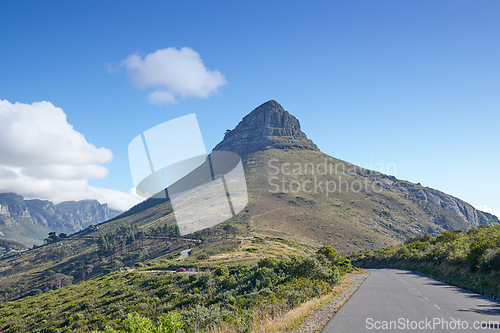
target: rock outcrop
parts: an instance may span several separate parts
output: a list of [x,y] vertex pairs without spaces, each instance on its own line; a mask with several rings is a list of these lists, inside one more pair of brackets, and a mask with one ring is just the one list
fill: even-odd
[[473,226],[487,225],[488,226],[500,223],[499,219],[493,215],[476,209],[471,205],[459,199],[452,196],[431,188],[419,186],[410,186],[408,189],[416,198],[424,202],[428,202],[437,206],[445,209],[454,213],[470,223]]
[[222,142],[220,142],[213,150],[237,152],[241,157],[253,152],[272,148],[279,149],[313,150],[319,151],[318,147],[301,131],[299,121],[292,115],[283,109],[281,105],[275,101],[271,100],[259,106],[246,116],[242,120],[233,130],[227,132]]

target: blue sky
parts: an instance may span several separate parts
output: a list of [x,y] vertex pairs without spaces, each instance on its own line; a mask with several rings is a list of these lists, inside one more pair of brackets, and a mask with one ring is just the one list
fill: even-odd
[[[78,179],[88,179],[90,187],[125,192],[133,188],[126,149],[133,138],[148,128],[183,115],[196,112],[207,149],[212,148],[221,140],[226,129],[231,129],[250,111],[267,100],[275,99],[300,120],[304,131],[326,154],[363,166],[396,165],[395,176],[450,193],[471,203],[500,213],[498,166],[500,161],[498,129],[500,117],[500,3],[496,1],[318,1],[314,2],[296,1],[211,2],[201,1],[21,1],[0,3],[0,100],[29,104],[46,100],[63,111],[74,131],[83,134],[87,143],[106,150],[99,150],[99,158],[90,156],[94,150],[86,146],[89,156]],[[176,103],[153,104],[147,97],[156,87],[139,88],[122,61],[131,56],[144,57],[158,50],[187,47],[198,53],[208,71],[220,73],[226,82],[205,97],[176,95]],[[0,191],[19,190],[10,182],[0,182]],[[15,138],[4,135],[4,145],[15,146]],[[12,158],[7,169],[14,170],[17,159]],[[95,165],[107,167],[106,176]],[[38,196],[49,196],[50,186]]]

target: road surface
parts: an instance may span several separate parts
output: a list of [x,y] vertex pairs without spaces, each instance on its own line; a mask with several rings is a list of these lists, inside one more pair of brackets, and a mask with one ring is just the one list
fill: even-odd
[[350,298],[331,319],[322,331],[326,333],[333,332],[343,333],[372,332],[500,332],[500,303],[479,295],[438,281],[411,271],[388,269],[370,269],[370,275]]
[[181,259],[185,259],[189,257],[191,254],[191,249],[189,249],[181,251]]

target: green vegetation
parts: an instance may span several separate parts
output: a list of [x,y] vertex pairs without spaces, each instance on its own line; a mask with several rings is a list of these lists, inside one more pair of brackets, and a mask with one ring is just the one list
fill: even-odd
[[61,233],[58,235],[54,232],[49,232],[49,236],[44,240],[46,244],[49,244],[57,242],[67,237],[67,234],[63,233]]
[[125,266],[133,266],[136,262],[146,261],[156,258],[165,258],[174,259],[181,250],[203,244],[208,247],[214,242],[225,240],[228,236],[227,230],[233,232],[233,228],[214,228],[191,235],[192,241],[188,238],[180,238],[177,225],[165,225],[143,230],[136,225],[113,228],[101,228],[96,231],[87,231],[69,237],[63,234],[57,235],[52,231],[46,241],[47,245],[20,252],[8,252],[3,255],[0,262],[0,301],[8,301],[58,288],[61,285],[52,283],[54,276],[58,277],[62,274],[67,277],[65,281],[71,280],[75,283],[99,277]]
[[[130,333],[184,333],[183,324],[181,317],[178,312],[171,312],[166,315],[159,317],[156,323],[152,323],[151,319],[135,314],[129,314],[127,318],[122,323],[121,331],[118,331],[110,327],[105,328],[104,333],[115,333],[121,332]],[[96,333],[100,332],[94,331]]]
[[10,252],[12,250],[22,250],[27,248],[25,245],[13,240],[11,240],[0,238],[0,248],[4,248],[2,249],[6,252]]
[[500,296],[500,286],[498,278],[500,274],[500,225],[487,227],[473,228],[464,233],[460,231],[450,232],[445,232],[435,238],[428,234],[419,234],[407,240],[403,246],[396,248],[388,248],[371,252],[367,251],[353,255],[351,258],[355,264],[364,267],[387,267],[409,269],[415,270],[438,278],[452,284],[497,298]]
[[[287,312],[307,300],[331,292],[333,286],[339,281],[341,274],[352,269],[351,263],[332,248],[323,247],[313,255],[306,257],[279,258],[269,257],[261,259],[253,264],[225,265],[198,273],[170,273],[174,263],[166,261],[155,264],[137,264],[135,269],[123,268],[99,278],[72,285],[63,286],[59,289],[13,301],[0,305],[0,332],[88,332],[92,330],[135,332],[188,332],[215,331],[221,327],[233,332],[251,332],[255,319]],[[57,281],[64,285],[64,278]]]

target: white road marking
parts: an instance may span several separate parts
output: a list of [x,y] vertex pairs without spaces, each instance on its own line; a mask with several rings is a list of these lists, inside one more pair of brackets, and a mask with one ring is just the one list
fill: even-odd
[[428,301],[430,300],[426,297],[423,298]]
[[436,307],[438,309],[440,309],[440,307],[436,305],[433,306]]

